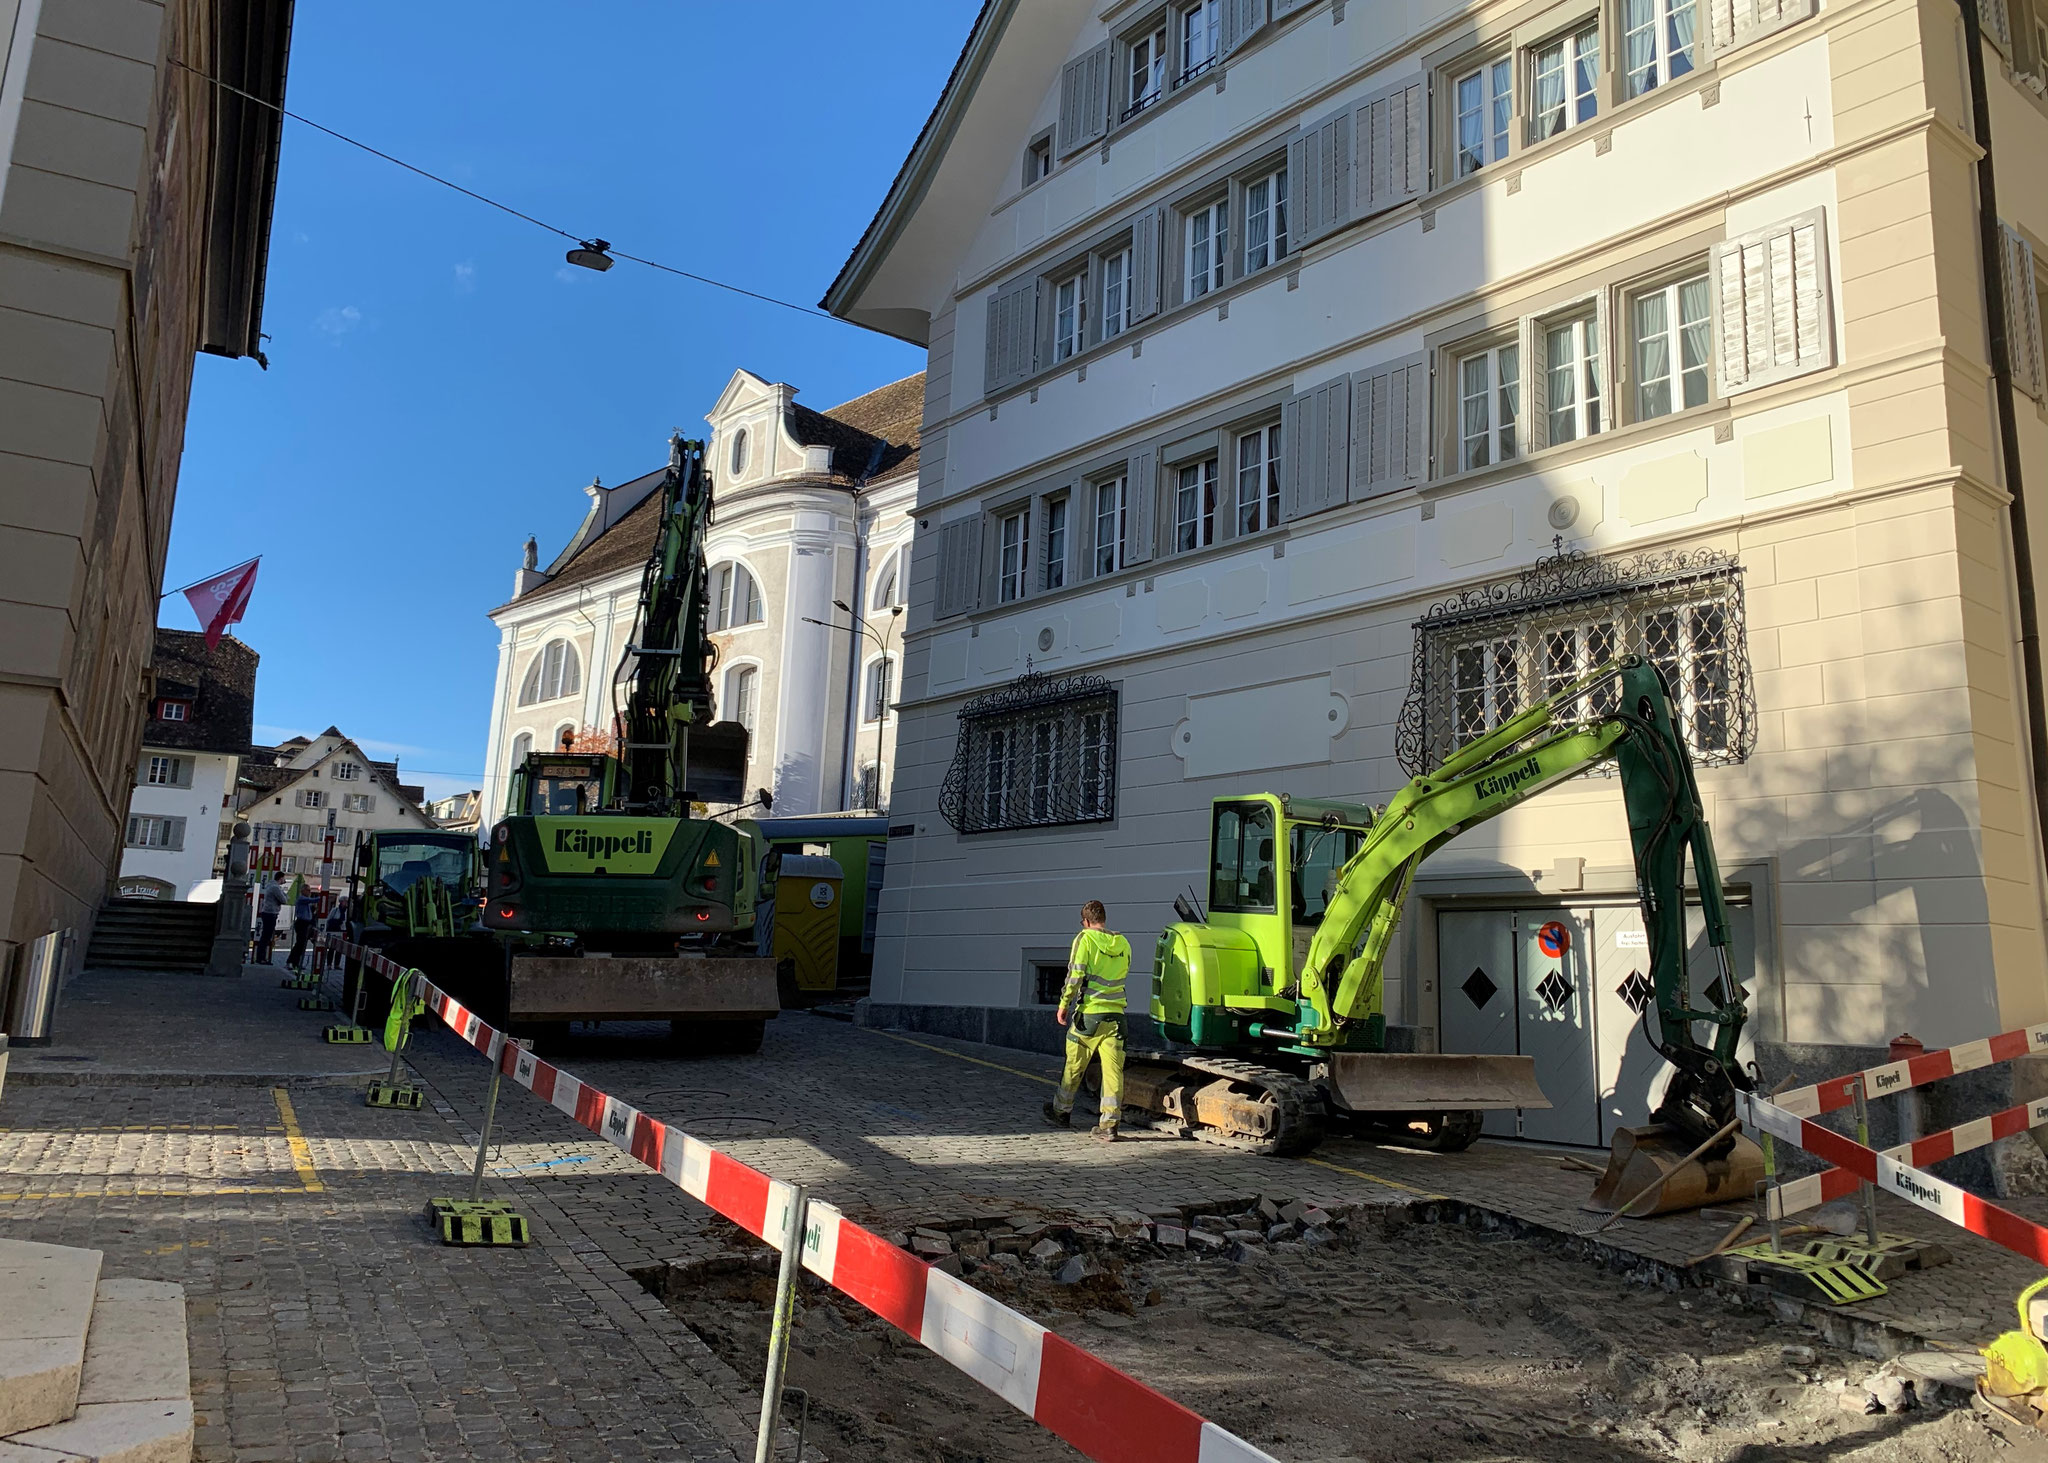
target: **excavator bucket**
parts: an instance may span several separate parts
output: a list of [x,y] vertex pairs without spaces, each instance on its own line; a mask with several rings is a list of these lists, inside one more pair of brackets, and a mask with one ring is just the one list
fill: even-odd
[[1458,1054],[1336,1053],[1330,1058],[1330,1085],[1341,1107],[1360,1113],[1381,1113],[1502,1110],[1518,1108],[1546,1109],[1552,1106],[1538,1084],[1532,1057]]
[[715,803],[740,803],[746,801],[745,780],[749,749],[749,734],[742,724],[731,721],[722,721],[691,729],[688,742],[688,766],[685,777],[686,788],[694,800]]
[[1611,1213],[1625,1205],[1627,1218],[1698,1209],[1707,1205],[1751,1202],[1765,1171],[1759,1146],[1738,1132],[1731,1135],[1733,1145],[1718,1157],[1686,1158],[1698,1144],[1670,1125],[1656,1124],[1617,1130],[1611,1147],[1609,1162],[1596,1187],[1582,1207],[1587,1211]]

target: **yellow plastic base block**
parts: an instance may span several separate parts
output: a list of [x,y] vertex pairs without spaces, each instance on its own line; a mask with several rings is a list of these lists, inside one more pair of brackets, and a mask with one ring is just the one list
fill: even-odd
[[502,1201],[459,1201],[448,1198],[432,1198],[427,1205],[426,1216],[444,1245],[472,1247],[523,1247],[531,1241],[527,1221]]
[[298,1005],[299,1010],[322,1012],[338,1010],[338,1004],[331,998],[324,995],[313,995],[300,998]]
[[282,989],[303,990],[317,990],[321,983],[321,977],[315,973],[306,975],[290,976],[281,980],[280,985]]
[[330,1044],[363,1045],[372,1043],[375,1039],[374,1033],[365,1028],[352,1024],[343,1024],[326,1027],[323,1033],[325,1041]]
[[1888,1287],[1856,1259],[1809,1254],[1789,1246],[1774,1252],[1767,1241],[1725,1252],[1747,1270],[1748,1279],[1784,1293],[1811,1299],[1816,1298],[1840,1307],[1887,1294]]
[[420,1111],[423,1106],[423,1091],[418,1087],[402,1083],[394,1084],[378,1079],[372,1081],[365,1095],[366,1106],[409,1111]]

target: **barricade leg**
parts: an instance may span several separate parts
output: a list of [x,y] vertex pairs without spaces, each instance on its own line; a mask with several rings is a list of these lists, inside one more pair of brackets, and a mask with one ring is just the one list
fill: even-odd
[[804,1186],[796,1185],[792,1189],[782,1233],[782,1245],[754,1463],[775,1463],[775,1436],[779,1423],[788,1351],[793,1327],[796,1278],[801,1269],[807,1195]]
[[503,1057],[518,1048],[507,1041],[498,1061],[494,1062],[483,1115],[469,1198],[461,1201],[448,1198],[429,1199],[426,1215],[445,1245],[499,1247],[522,1247],[531,1240],[527,1221],[505,1201],[484,1201],[480,1195],[503,1073]]
[[[329,1026],[323,1031],[324,1039],[330,1044],[370,1044],[374,1035],[360,1024],[360,1016],[363,994],[363,981],[359,970],[354,996],[348,1021]],[[341,966],[341,986],[345,993],[347,988],[346,965]]]
[[[400,1081],[402,1053],[410,1038],[410,1024],[412,979],[416,972],[408,970],[403,977],[394,978],[392,996],[393,1016],[387,1017],[387,1033],[395,1025],[396,1031],[391,1037],[391,1065],[386,1078],[372,1081],[365,1095],[366,1106],[419,1112],[423,1106],[423,1092],[417,1085]],[[359,962],[359,987],[368,969]]]

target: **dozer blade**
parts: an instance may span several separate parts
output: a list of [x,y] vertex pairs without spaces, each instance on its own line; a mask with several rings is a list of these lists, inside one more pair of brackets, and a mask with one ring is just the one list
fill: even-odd
[[[1634,1218],[1701,1208],[1710,1204],[1753,1201],[1757,1185],[1764,1177],[1763,1157],[1758,1146],[1740,1133],[1731,1134],[1732,1146],[1720,1155],[1684,1161],[1698,1143],[1668,1125],[1656,1124],[1616,1130],[1607,1167],[1582,1209],[1609,1214],[1627,1203],[1627,1217]],[[1662,1187],[1648,1194],[1642,1193],[1663,1178]]]
[[1355,1112],[1370,1113],[1464,1110],[1548,1109],[1551,1105],[1537,1083],[1533,1057],[1457,1054],[1337,1053],[1330,1059],[1330,1084],[1340,1106]]

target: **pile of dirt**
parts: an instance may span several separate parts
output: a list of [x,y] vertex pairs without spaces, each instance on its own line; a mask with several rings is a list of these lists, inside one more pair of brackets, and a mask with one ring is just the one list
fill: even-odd
[[[1193,1229],[1200,1215],[1091,1223],[1033,1215],[988,1215],[908,1226],[894,1235],[906,1244],[941,1235],[968,1281],[1283,1459],[1329,1463],[1429,1460],[1539,1459],[1578,1463],[1667,1458],[1703,1463],[1815,1458],[1976,1463],[1993,1455],[2028,1456],[1967,1408],[1951,1409],[1940,1395],[1911,1399],[1910,1409],[1867,1413],[1872,1364],[1705,1291],[1647,1289],[1526,1240],[1414,1222],[1400,1210],[1325,1214],[1254,1244],[1241,1220],[1257,1201],[1221,1217],[1241,1232],[1226,1251],[1158,1244],[1158,1224]],[[806,1282],[788,1380],[812,1393],[811,1438],[826,1457],[930,1463],[1035,1463],[1078,1455],[913,1341],[818,1282]],[[762,1367],[773,1291],[772,1256],[735,1253],[728,1260],[666,1270],[656,1284],[670,1307],[744,1375]],[[1022,1254],[1001,1241],[1030,1236]]]

